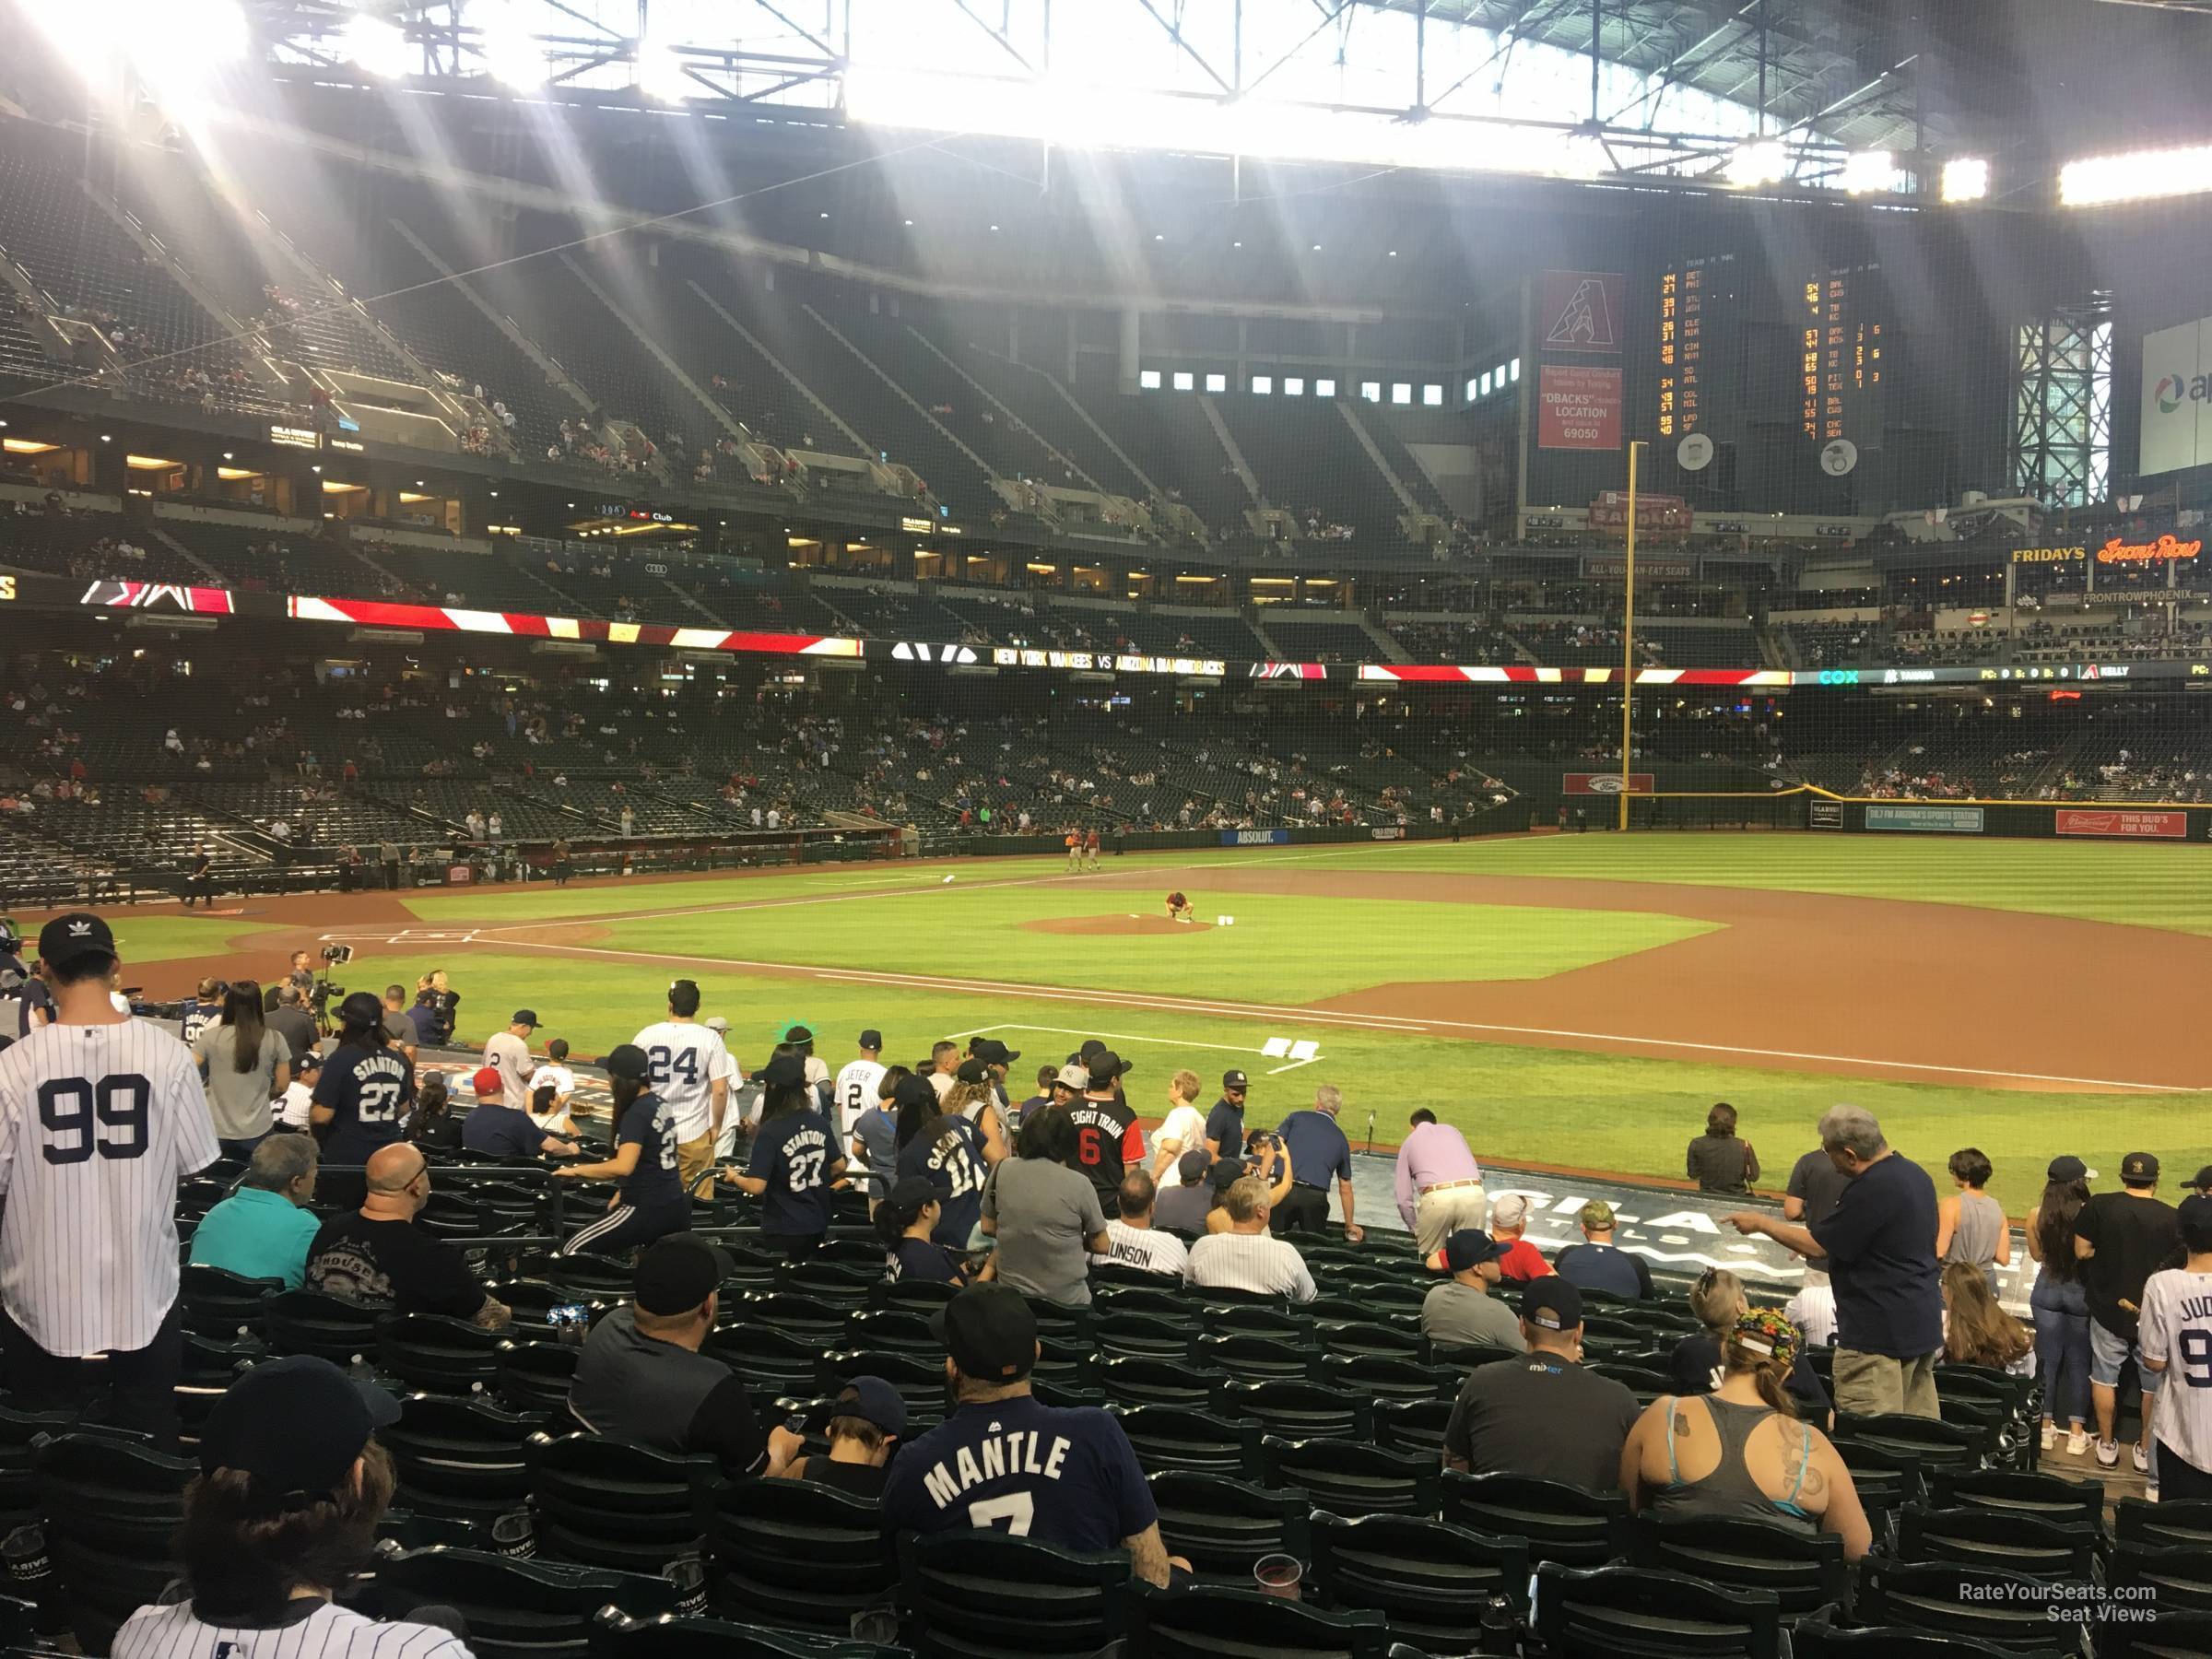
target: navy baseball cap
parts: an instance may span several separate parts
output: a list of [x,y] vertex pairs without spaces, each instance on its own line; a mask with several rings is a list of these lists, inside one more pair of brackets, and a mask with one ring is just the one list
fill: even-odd
[[528,1026],[535,1029],[540,1023],[535,1010],[524,1008],[514,1011],[509,1024]]
[[399,1420],[400,1402],[382,1387],[357,1382],[331,1361],[309,1356],[294,1356],[257,1364],[239,1377],[218,1400],[200,1433],[199,1451],[202,1470],[231,1469],[249,1476],[257,1503],[281,1512],[327,1499],[348,1483],[354,1465],[375,1430]]
[[1457,1274],[1488,1262],[1495,1261],[1507,1254],[1510,1247],[1496,1241],[1488,1232],[1478,1230],[1459,1230],[1449,1235],[1442,1247],[1427,1257],[1427,1264],[1430,1268]]
[[1126,1075],[1135,1068],[1111,1050],[1101,1048],[1091,1052],[1088,1064],[1091,1088],[1102,1088],[1117,1077]]
[[2141,1184],[2154,1183],[2159,1179],[2160,1164],[2155,1154],[2140,1151],[2125,1154],[2121,1163],[2121,1178],[2124,1183]]
[[675,1316],[700,1307],[735,1268],[732,1257],[718,1245],[691,1232],[665,1235],[643,1252],[633,1275],[633,1299],[641,1312],[657,1316]]
[[384,1014],[382,999],[369,991],[357,991],[347,995],[339,1006],[340,1024],[377,1027]]
[[2194,1193],[2177,1205],[2177,1222],[2185,1247],[2194,1253],[2212,1247],[2212,1196]]
[[618,1077],[633,1081],[643,1081],[650,1076],[650,1063],[644,1050],[636,1044],[620,1044],[603,1057],[602,1065],[610,1077]]
[[874,1028],[865,1030],[859,1034],[858,1047],[873,1052],[879,1052],[883,1046],[882,1033]]
[[806,1080],[806,1063],[802,1056],[793,1053],[775,1054],[759,1073],[759,1081],[768,1088],[786,1088],[803,1086]]
[[971,1041],[969,1053],[987,1065],[1006,1065],[1020,1057],[1020,1051],[1013,1051],[999,1040],[989,1038],[978,1038]]
[[1223,1073],[1222,1083],[1223,1090],[1242,1090],[1248,1088],[1248,1082],[1246,1075],[1242,1070],[1231,1070]]
[[38,954],[42,962],[59,969],[81,958],[96,954],[117,955],[112,929],[101,918],[89,912],[72,912],[56,917],[43,925],[39,935]]
[[2062,1155],[2052,1159],[2047,1167],[2046,1179],[2053,1182],[2072,1182],[2087,1179],[2091,1173],[2083,1160],[2074,1155]]
[[902,1398],[892,1385],[878,1376],[864,1375],[851,1378],[831,1405],[830,1418],[853,1418],[866,1421],[891,1439],[904,1438],[908,1412]]
[[974,1085],[985,1084],[992,1079],[988,1065],[982,1058],[972,1054],[960,1062],[955,1072],[956,1079],[960,1082]]
[[1201,1147],[1182,1153],[1177,1167],[1182,1182],[1186,1185],[1194,1184],[1205,1179],[1211,1159],[1207,1151]]
[[900,1079],[892,1097],[894,1105],[900,1108],[914,1104],[925,1103],[935,1104],[937,1093],[925,1076],[911,1074]]

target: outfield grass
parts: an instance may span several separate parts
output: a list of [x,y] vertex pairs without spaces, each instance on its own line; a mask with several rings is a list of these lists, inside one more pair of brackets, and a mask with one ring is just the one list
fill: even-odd
[[[1345,1089],[1349,1128],[1394,1142],[1412,1108],[1427,1105],[1463,1128],[1481,1155],[1506,1160],[1679,1176],[1683,1147],[1714,1099],[1732,1100],[1778,1185],[1826,1106],[1848,1099],[1879,1113],[1894,1142],[1949,1188],[1942,1162],[1959,1146],[1979,1143],[1997,1163],[1994,1190],[2017,1215],[2033,1204],[2048,1158],[2071,1151],[2109,1172],[2125,1149],[2147,1145],[2182,1173],[2212,1158],[2204,1097],[2035,1092],[1904,1082],[1335,1029],[1283,1016],[1230,1017],[754,972],[713,961],[755,961],[1289,1005],[1392,981],[1477,980],[1555,973],[1705,932],[1707,924],[1658,914],[1243,893],[1215,898],[1189,880],[1204,913],[1233,912],[1237,924],[1180,936],[1071,936],[1024,930],[1023,921],[1147,909],[1151,894],[1065,881],[1061,859],[1028,858],[947,865],[866,865],[727,878],[441,895],[408,901],[423,921],[511,924],[652,912],[589,934],[598,947],[686,960],[748,1066],[761,1063],[782,1022],[809,1022],[833,1065],[864,1026],[887,1031],[893,1058],[922,1059],[932,1039],[990,1028],[1025,1054],[1016,1077],[1098,1034],[1137,1062],[1132,1088],[1142,1110],[1159,1112],[1168,1073],[1186,1064],[1212,1084],[1230,1065],[1253,1075],[1255,1122],[1304,1104],[1321,1081]],[[2195,933],[2212,932],[2212,892],[2195,847],[1807,835],[1597,834],[1408,846],[1196,852],[1109,860],[1108,873],[1208,867],[1526,876],[1598,883],[1630,881],[1961,903]],[[473,953],[447,962],[465,997],[463,1031],[478,1036],[509,1007],[533,1006],[582,1053],[600,1053],[659,1015],[669,963]],[[360,955],[361,979],[410,981],[427,961],[369,947]],[[1261,1052],[1269,1040],[1317,1041],[1321,1057],[1300,1067]]]

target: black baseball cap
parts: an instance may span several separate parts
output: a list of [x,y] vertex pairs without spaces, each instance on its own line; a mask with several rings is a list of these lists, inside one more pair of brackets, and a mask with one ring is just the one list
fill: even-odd
[[375,1430],[398,1421],[401,1403],[384,1389],[356,1382],[331,1361],[310,1356],[294,1356],[257,1364],[238,1378],[215,1405],[201,1431],[198,1453],[204,1472],[228,1468],[249,1476],[254,1497],[280,1511],[327,1499],[347,1485],[354,1465]]
[[937,1099],[937,1092],[924,1075],[912,1074],[899,1080],[892,1097],[893,1104],[900,1109],[912,1104],[928,1103],[934,1105]]
[[2052,1159],[2047,1167],[2046,1179],[2054,1182],[2071,1182],[2088,1178],[2089,1172],[2083,1159],[2072,1155],[2062,1155]]
[[349,994],[339,1005],[339,1023],[367,1027],[378,1027],[385,1014],[382,999],[373,993],[359,991]]
[[803,1086],[806,1080],[806,1064],[804,1058],[794,1052],[773,1055],[757,1075],[766,1088],[786,1088]]
[[1572,1330],[1583,1323],[1583,1312],[1581,1290],[1571,1282],[1555,1274],[1532,1281],[1524,1292],[1520,1303],[1520,1316],[1530,1324],[1551,1332]]
[[873,1052],[880,1052],[883,1047],[883,1039],[880,1031],[873,1028],[865,1030],[859,1034],[858,1047]]
[[88,912],[72,912],[58,916],[45,924],[39,935],[38,952],[41,961],[59,969],[78,959],[96,954],[117,955],[115,943],[110,926],[99,916]]
[[911,1208],[917,1212],[931,1202],[940,1202],[947,1195],[947,1191],[928,1176],[916,1175],[900,1178],[894,1182],[886,1195],[884,1203],[896,1210],[902,1211]]
[[1486,1230],[1463,1229],[1450,1233],[1441,1248],[1426,1258],[1430,1268],[1456,1274],[1500,1258],[1508,1253],[1509,1247],[1498,1242]]
[[2202,1192],[2212,1187],[2212,1163],[2201,1168],[2187,1184]]
[[1087,1062],[1091,1088],[1102,1088],[1117,1077],[1127,1075],[1134,1067],[1111,1050],[1100,1048],[1091,1052]]
[[970,1053],[987,1065],[1004,1065],[1020,1058],[1020,1051],[1010,1050],[1003,1041],[991,1038],[977,1038],[971,1042]]
[[973,1085],[984,1084],[992,1080],[988,1064],[980,1057],[972,1054],[960,1062],[954,1074],[957,1081]]
[[524,1008],[516,1010],[511,1018],[510,1024],[520,1024],[535,1028],[540,1023],[535,1010]]
[[626,1043],[618,1046],[602,1058],[602,1066],[609,1077],[636,1081],[644,1081],[650,1076],[650,1062],[643,1049],[634,1044]]
[[1037,1321],[1020,1292],[998,1283],[983,1283],[961,1290],[930,1317],[930,1329],[942,1341],[959,1373],[977,1382],[994,1385],[1018,1381],[1029,1374],[1037,1358]]
[[733,1269],[732,1258],[719,1246],[694,1233],[666,1234],[645,1250],[633,1274],[633,1299],[641,1312],[656,1316],[675,1316],[701,1306]]
[[1232,1069],[1224,1073],[1222,1078],[1222,1088],[1226,1090],[1241,1090],[1248,1088],[1248,1080],[1244,1071]]
[[1182,1154],[1178,1160],[1177,1167],[1182,1182],[1186,1185],[1194,1184],[1205,1179],[1210,1161],[1210,1156],[1205,1148],[1194,1148]]
[[2137,1151],[2128,1153],[2123,1158],[2120,1173],[2123,1183],[2138,1184],[2155,1183],[2159,1179],[2160,1168],[2159,1161],[2156,1155],[2148,1152]]
[[2212,1247],[2212,1196],[2194,1193],[2177,1205],[2177,1221],[2185,1247],[2194,1253]]

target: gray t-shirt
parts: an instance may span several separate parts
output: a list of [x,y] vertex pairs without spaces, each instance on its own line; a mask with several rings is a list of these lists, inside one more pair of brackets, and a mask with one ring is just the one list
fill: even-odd
[[1451,1280],[1432,1288],[1425,1296],[1421,1311],[1422,1335],[1437,1346],[1500,1347],[1518,1352],[1525,1349],[1519,1321],[1512,1310],[1496,1295]]
[[1786,1195],[1801,1199],[1806,1209],[1801,1223],[1809,1228],[1824,1222],[1834,1210],[1852,1179],[1839,1171],[1823,1148],[1802,1155],[1794,1166],[1785,1189]]
[[1088,1281],[1088,1241],[1105,1230],[1105,1221],[1095,1188],[1087,1177],[1047,1159],[1013,1158],[998,1163],[985,1183],[981,1215],[995,1222],[998,1279],[1029,1296],[1065,1305],[1088,1305],[1091,1299]]
[[250,1140],[268,1133],[272,1126],[271,1101],[276,1092],[276,1072],[279,1064],[288,1063],[289,1052],[284,1038],[265,1026],[253,1066],[242,1073],[236,1068],[235,1028],[223,1025],[204,1028],[194,1044],[195,1058],[205,1063],[209,1109],[217,1136],[224,1140]]

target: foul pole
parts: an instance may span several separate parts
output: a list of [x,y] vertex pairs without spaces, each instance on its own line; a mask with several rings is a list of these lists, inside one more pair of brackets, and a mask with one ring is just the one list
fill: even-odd
[[1632,694],[1636,679],[1633,618],[1634,613],[1638,481],[1638,453],[1643,445],[1641,441],[1632,441],[1629,443],[1625,577],[1623,681],[1621,690],[1620,781],[1618,828],[1625,832],[1630,826],[1630,797],[1632,760]]

